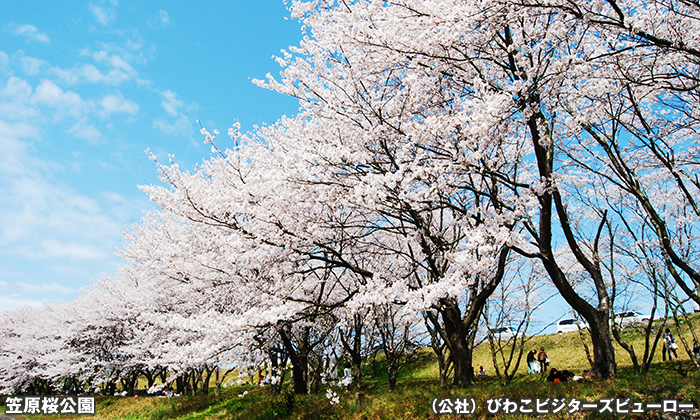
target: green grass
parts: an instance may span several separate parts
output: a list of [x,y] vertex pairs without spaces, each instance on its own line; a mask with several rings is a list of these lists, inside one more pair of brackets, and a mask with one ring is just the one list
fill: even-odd
[[[647,376],[634,375],[629,357],[625,351],[616,347],[618,375],[616,379],[557,384],[546,383],[540,375],[527,375],[523,361],[511,385],[502,386],[494,376],[479,377],[474,387],[462,387],[440,386],[437,380],[437,364],[430,349],[423,349],[402,369],[395,392],[390,392],[383,372],[376,378],[363,378],[364,408],[360,412],[355,405],[356,392],[345,393],[339,390],[340,404],[332,407],[323,390],[317,395],[293,395],[288,390],[281,395],[271,396],[266,388],[245,385],[224,389],[221,396],[164,398],[97,397],[97,419],[111,420],[116,419],[151,420],[174,419],[188,420],[233,419],[333,419],[341,420],[380,419],[450,419],[456,416],[435,416],[429,406],[435,397],[472,397],[478,402],[478,417],[488,417],[514,419],[536,417],[531,415],[501,414],[492,417],[486,413],[485,402],[487,398],[506,397],[510,399],[563,397],[590,401],[613,397],[630,398],[635,401],[658,402],[667,398],[700,405],[700,375],[683,349],[679,350],[680,362],[674,363],[656,361]],[[589,366],[577,333],[531,337],[525,349],[546,347],[553,367],[580,372]],[[492,360],[487,344],[483,344],[475,350],[474,366],[483,365],[489,374],[493,372]],[[643,348],[639,331],[627,329],[623,336],[632,342],[640,354]],[[661,418],[661,412],[651,412],[643,416],[627,415],[623,418]],[[599,413],[585,412],[574,416],[578,418],[600,418]],[[688,342],[693,343],[686,327],[683,333]],[[244,391],[249,391],[243,399],[237,396]],[[85,419],[86,417],[62,417],[64,419]],[[26,419],[39,419],[42,417],[32,416]],[[655,359],[660,359],[659,349]],[[380,359],[380,369],[384,367]]]

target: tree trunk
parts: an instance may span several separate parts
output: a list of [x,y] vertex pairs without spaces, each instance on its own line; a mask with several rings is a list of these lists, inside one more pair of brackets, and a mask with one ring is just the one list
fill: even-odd
[[602,378],[613,378],[616,374],[616,366],[614,350],[610,332],[609,319],[607,313],[597,313],[595,324],[589,322],[591,329],[591,335],[594,354],[594,360],[593,373]]
[[606,296],[599,297],[599,304],[597,308],[577,294],[565,278],[564,274],[553,259],[544,258],[543,262],[553,282],[566,302],[587,321],[590,327],[593,350],[593,373],[602,378],[613,378],[616,374],[616,365],[613,341],[610,330],[609,319],[610,310]]
[[176,389],[178,394],[183,395],[185,395],[184,394],[186,390],[186,384],[188,381],[187,375],[185,374],[181,374],[183,375],[179,375],[176,379]]
[[474,371],[472,363],[472,351],[469,347],[467,339],[467,326],[463,321],[459,308],[455,303],[450,301],[442,305],[441,313],[443,321],[445,336],[445,340],[449,349],[453,364],[454,370],[453,385],[461,386],[466,385],[473,385],[474,381]]
[[297,394],[304,394],[308,393],[308,380],[307,382],[308,363],[306,357],[297,355],[297,357],[293,358],[292,374],[293,376],[294,392]]
[[306,352],[306,343],[300,343],[296,349],[289,336],[285,330],[281,328],[279,331],[280,336],[282,339],[285,349],[291,360],[292,364],[292,374],[295,394],[308,394],[308,356]]

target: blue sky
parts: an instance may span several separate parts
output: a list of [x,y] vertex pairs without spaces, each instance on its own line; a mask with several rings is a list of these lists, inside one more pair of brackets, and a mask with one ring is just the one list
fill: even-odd
[[301,40],[300,23],[287,18],[288,12],[282,0],[211,2],[144,2],[120,0],[50,2],[40,1],[4,2],[0,21],[0,221],[0,311],[45,301],[72,300],[81,287],[116,269],[121,262],[114,254],[123,243],[121,232],[128,225],[136,222],[153,206],[136,186],[158,182],[155,166],[144,152],[148,147],[164,161],[171,152],[183,167],[190,167],[208,156],[210,148],[203,144],[196,119],[207,128],[224,132],[238,120],[246,132],[255,124],[274,123],[282,114],[292,115],[299,109],[296,100],[254,86],[250,81],[281,70],[271,56]]

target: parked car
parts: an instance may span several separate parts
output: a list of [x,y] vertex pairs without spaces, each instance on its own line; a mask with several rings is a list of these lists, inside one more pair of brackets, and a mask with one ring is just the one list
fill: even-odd
[[649,315],[645,315],[640,312],[634,311],[629,311],[616,314],[614,319],[617,326],[621,328],[625,328],[631,326],[644,324],[644,323],[648,322],[651,317]]
[[523,334],[519,332],[514,328],[510,326],[506,326],[504,327],[496,328],[489,331],[490,335],[496,340],[501,340],[505,341]]
[[557,333],[564,333],[576,331],[580,329],[586,329],[590,327],[586,322],[574,319],[564,319],[559,321],[557,325]]

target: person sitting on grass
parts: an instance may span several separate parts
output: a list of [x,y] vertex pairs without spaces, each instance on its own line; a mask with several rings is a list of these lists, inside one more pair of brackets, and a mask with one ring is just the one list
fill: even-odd
[[[565,381],[572,382],[570,381],[575,381],[576,375],[575,377],[574,373],[568,370],[565,370],[561,372],[562,378],[562,382]],[[582,377],[578,377],[581,378],[582,380]]]
[[553,383],[557,383],[566,382],[567,378],[560,372],[555,368],[551,368],[550,373],[546,380],[549,382]]
[[480,366],[480,370],[479,371],[478,376],[487,376],[485,370],[483,366]]
[[[571,376],[572,375],[570,380],[573,381],[581,381],[585,379],[585,377],[580,375],[576,375],[572,372]],[[584,376],[585,374],[585,369],[584,371]]]

